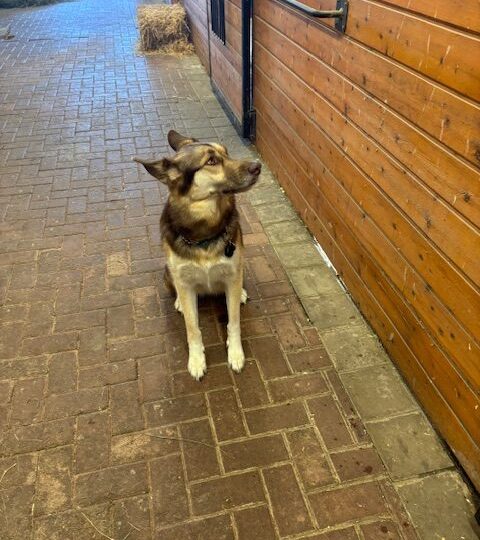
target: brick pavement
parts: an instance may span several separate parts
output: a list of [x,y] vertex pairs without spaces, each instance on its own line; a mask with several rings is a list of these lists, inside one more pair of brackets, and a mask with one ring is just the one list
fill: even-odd
[[337,373],[346,362],[328,331],[324,336],[310,323],[291,283],[301,295],[322,282],[322,278],[296,268],[293,246],[274,247],[286,237],[299,246],[307,234],[299,225],[280,223],[291,211],[267,170],[254,200],[240,199],[247,255],[246,284],[251,300],[242,310],[243,338],[248,361],[243,374],[235,375],[227,368],[225,349],[225,307],[218,299],[201,302],[201,319],[209,372],[199,384],[186,373],[186,342],[182,319],[162,283],[163,255],[159,246],[159,218],[166,195],[160,185],[130,161],[132,156],[166,152],[166,133],[173,127],[194,136],[219,138],[239,154],[251,152],[239,140],[209,89],[207,78],[196,59],[145,58],[135,57],[134,1],[85,0],[38,9],[0,13],[0,21],[11,20],[15,40],[0,43],[0,286],[2,335],[0,353],[0,537],[6,539],[231,539],[309,538],[321,540],[405,540],[417,537],[387,471]]

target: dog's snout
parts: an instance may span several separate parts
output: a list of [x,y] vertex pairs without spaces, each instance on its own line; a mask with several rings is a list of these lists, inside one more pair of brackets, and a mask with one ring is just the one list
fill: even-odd
[[261,170],[261,163],[257,161],[255,161],[250,164],[248,168],[248,172],[253,175],[257,176],[260,174]]

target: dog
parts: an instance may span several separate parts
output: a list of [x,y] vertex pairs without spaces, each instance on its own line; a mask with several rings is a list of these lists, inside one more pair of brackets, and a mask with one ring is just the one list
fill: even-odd
[[228,364],[236,372],[240,372],[244,366],[245,358],[241,340],[240,319],[240,304],[246,302],[247,294],[243,286],[244,250],[238,212],[234,194],[247,191],[258,182],[261,170],[261,162],[232,159],[223,145],[214,142],[204,143],[190,137],[183,136],[173,130],[168,133],[169,146],[176,152],[174,156],[151,161],[138,158],[132,158],[143,166],[150,174],[168,187],[169,195],[161,217],[160,225],[163,245],[166,256],[165,283],[176,296],[175,307],[184,317],[189,351],[188,371],[196,380],[200,380],[206,372],[206,363],[198,315],[198,295],[225,294],[228,314],[227,336]]

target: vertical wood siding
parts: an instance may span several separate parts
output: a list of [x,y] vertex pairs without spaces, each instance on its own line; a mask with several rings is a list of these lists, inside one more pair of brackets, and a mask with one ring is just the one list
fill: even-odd
[[225,0],[225,15],[226,41],[225,45],[211,30],[210,23],[210,0],[184,0],[184,5],[188,15],[193,40],[198,56],[209,73],[216,88],[221,94],[239,122],[242,120],[242,75],[241,52],[242,41],[241,32],[241,0]]
[[[480,38],[480,4],[477,0],[424,2],[413,0],[351,0],[346,36],[332,31],[331,22],[316,21],[274,0],[254,0],[255,107],[257,111],[257,146],[306,222],[325,249],[359,305],[430,416],[476,485],[480,488],[480,106]],[[335,0],[305,0],[316,9],[333,9]]]

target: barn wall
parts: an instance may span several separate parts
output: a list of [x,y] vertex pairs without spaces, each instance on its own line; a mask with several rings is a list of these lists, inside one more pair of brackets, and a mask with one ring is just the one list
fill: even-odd
[[[441,0],[431,3],[418,0],[351,0],[346,36],[331,30],[332,23],[311,19],[275,0],[254,0],[255,107],[257,112],[257,146],[309,227],[324,248],[362,310],[430,416],[475,483],[480,487],[480,170],[480,86],[478,62],[480,55],[480,12],[477,1]],[[316,9],[334,9],[335,0],[306,0]]]
[[211,30],[210,22],[210,0],[184,0],[184,5],[188,15],[193,40],[198,56],[210,75],[215,88],[232,112],[240,124],[242,120],[242,65],[241,58],[242,46],[241,29],[242,25],[241,16],[241,0],[225,0],[225,27],[226,41],[225,45]]

